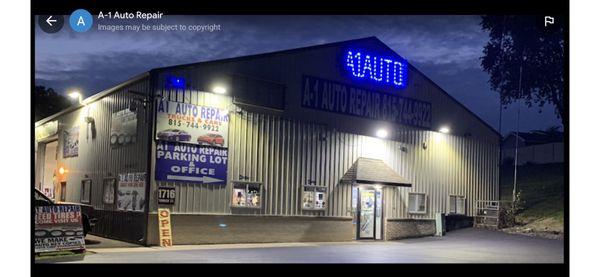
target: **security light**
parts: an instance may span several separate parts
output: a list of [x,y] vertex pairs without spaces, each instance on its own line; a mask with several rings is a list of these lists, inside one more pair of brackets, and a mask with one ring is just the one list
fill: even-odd
[[216,86],[213,88],[213,92],[219,94],[225,94],[226,92],[226,88],[222,86]]
[[379,129],[378,131],[377,129],[376,135],[377,137],[382,138],[386,138],[388,135],[388,131],[384,129]]
[[69,93],[68,92],[68,96],[75,99],[78,99],[78,101],[81,105],[82,101],[82,96],[80,92],[78,91],[73,91]]
[[450,132],[450,131],[449,127],[445,126],[442,126],[439,130],[439,132],[444,133],[445,133],[445,134]]

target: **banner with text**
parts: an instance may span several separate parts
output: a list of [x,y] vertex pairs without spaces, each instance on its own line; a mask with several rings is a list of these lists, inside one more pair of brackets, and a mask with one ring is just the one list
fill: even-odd
[[35,253],[46,252],[69,250],[76,250],[85,249],[85,242],[82,222],[81,207],[77,205],[56,205],[54,206],[41,206],[35,207],[35,236],[34,240],[35,244]]
[[159,100],[157,106],[156,140],[189,143],[194,144],[227,147],[228,139],[228,130],[229,116],[228,111],[206,106],[198,106],[186,103]]
[[166,142],[158,142],[156,150],[156,180],[161,181],[177,181],[210,184],[226,184],[227,170],[228,150],[219,148],[205,147],[194,145]]
[[431,104],[423,101],[401,97],[393,94],[369,90],[340,83],[309,76],[303,76],[302,93],[302,106],[308,108],[331,112],[344,114],[379,120],[389,121],[405,125],[427,128],[431,128]]

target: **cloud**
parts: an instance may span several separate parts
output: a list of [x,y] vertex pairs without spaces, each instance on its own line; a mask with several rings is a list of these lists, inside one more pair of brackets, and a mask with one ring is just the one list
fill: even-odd
[[[456,98],[493,126],[497,126],[497,94],[491,92],[487,83],[488,77],[481,69],[479,58],[489,35],[480,29],[478,16],[321,16],[236,16],[167,16],[160,23],[191,25],[220,24],[221,30],[213,32],[110,32],[94,30],[86,33],[76,33],[66,28],[56,34],[45,34],[36,27],[35,40],[35,72],[36,84],[51,86],[58,91],[65,91],[74,85],[89,95],[110,87],[152,68],[261,53],[372,36],[376,36],[427,75]],[[541,120],[537,124],[546,124]]]

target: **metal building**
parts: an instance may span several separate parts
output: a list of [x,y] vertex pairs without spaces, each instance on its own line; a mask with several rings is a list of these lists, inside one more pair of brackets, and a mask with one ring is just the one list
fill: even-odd
[[92,203],[100,219],[93,232],[100,235],[150,245],[159,244],[157,213],[159,207],[171,210],[173,240],[175,244],[252,242],[337,241],[360,239],[394,239],[435,234],[436,213],[474,216],[476,200],[499,200],[499,134],[376,37],[353,40],[263,54],[154,69],[117,86],[85,99],[82,104],[36,122],[36,186],[58,200]]

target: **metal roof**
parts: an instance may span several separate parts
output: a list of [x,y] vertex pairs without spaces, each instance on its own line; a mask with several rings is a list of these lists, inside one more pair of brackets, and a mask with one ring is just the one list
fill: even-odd
[[[290,54],[303,51],[342,45],[352,42],[367,41],[372,41],[377,43],[403,59],[403,57],[375,36],[362,38],[309,46],[291,49],[277,51],[250,55],[236,57],[216,60],[205,61],[171,66],[152,69],[133,78],[135,79],[152,74],[169,70],[186,69],[193,68],[197,66],[227,62],[233,62],[259,58],[282,54]],[[426,75],[412,65],[411,63],[407,62],[410,68],[416,71],[432,84],[445,94],[454,102],[465,110],[476,119],[493,132],[500,138],[503,136],[494,128],[469,109],[434,82]],[[131,83],[132,80],[129,80],[124,83],[120,84],[113,88],[100,92],[102,96],[92,95],[85,101],[92,102],[94,101],[90,99],[98,99],[113,91],[118,87]],[[58,113],[49,117],[36,122],[36,127],[58,116]],[[69,111],[74,110],[71,107]],[[64,112],[59,112],[59,114],[63,114]]]
[[360,157],[355,162],[342,177],[342,181],[372,184],[376,184],[400,186],[405,186],[409,187],[412,186],[411,182],[402,176],[401,176],[384,162],[379,159],[375,159]]

